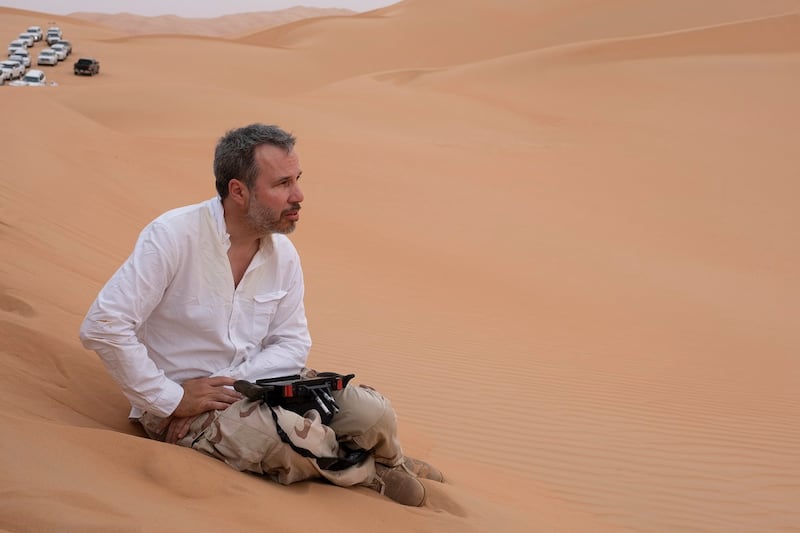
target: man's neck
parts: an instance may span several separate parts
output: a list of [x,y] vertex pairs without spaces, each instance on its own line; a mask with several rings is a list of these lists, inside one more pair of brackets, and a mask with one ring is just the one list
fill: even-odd
[[229,235],[231,246],[238,249],[245,249],[249,248],[258,249],[262,236],[257,233],[253,230],[245,217],[223,202],[223,214],[226,230]]
[[256,255],[260,247],[261,241],[261,237],[250,228],[245,218],[232,209],[224,209],[224,219],[230,242],[230,246],[227,253],[230,263],[233,277],[234,287],[238,286],[254,256]]

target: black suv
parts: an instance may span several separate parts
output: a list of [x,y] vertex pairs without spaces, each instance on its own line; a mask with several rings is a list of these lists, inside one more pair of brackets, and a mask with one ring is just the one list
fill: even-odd
[[91,58],[80,58],[74,65],[74,75],[90,75],[99,74],[99,70],[100,66],[98,60]]

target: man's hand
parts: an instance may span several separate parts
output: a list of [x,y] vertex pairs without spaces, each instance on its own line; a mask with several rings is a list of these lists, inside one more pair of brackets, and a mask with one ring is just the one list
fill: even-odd
[[241,399],[241,394],[227,387],[233,385],[236,379],[228,377],[211,377],[209,378],[199,378],[188,380],[181,383],[185,393],[178,406],[172,414],[175,418],[188,417],[193,417],[211,410],[224,410],[231,404]]
[[227,377],[212,377],[210,378],[199,378],[188,380],[182,383],[184,394],[182,399],[178,406],[172,414],[167,431],[166,442],[173,444],[184,437],[188,432],[191,421],[198,415],[211,410],[224,410],[231,404],[241,399],[242,395],[226,386],[232,386],[236,379]]
[[165,439],[166,443],[175,444],[187,435],[190,427],[191,422],[196,418],[194,417],[172,417],[169,422]]

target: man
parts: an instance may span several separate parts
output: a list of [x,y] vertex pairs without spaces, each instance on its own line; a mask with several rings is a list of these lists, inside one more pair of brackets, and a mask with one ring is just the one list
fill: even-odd
[[[403,455],[396,433],[396,416],[388,400],[369,387],[350,385],[333,394],[340,410],[326,426],[314,409],[303,416],[244,398],[231,387],[234,382],[303,373],[311,344],[303,305],[303,276],[297,251],[287,236],[296,226],[304,196],[298,184],[302,174],[294,137],[276,126],[254,124],[227,132],[217,143],[214,162],[217,198],[166,212],[143,229],[131,255],[100,292],[81,326],[80,337],[85,347],[96,351],[132,406],[130,417],[140,422],[150,438],[197,449],[242,470],[263,474],[283,484],[321,476],[340,486],[368,486],[402,504],[418,506],[424,502],[425,490],[420,477],[442,481],[441,473],[426,463]],[[321,468],[315,457],[346,457],[353,450],[368,450],[367,459],[337,470]],[[289,436],[289,444],[280,438],[276,424]],[[295,451],[300,446],[312,454],[310,458]]]

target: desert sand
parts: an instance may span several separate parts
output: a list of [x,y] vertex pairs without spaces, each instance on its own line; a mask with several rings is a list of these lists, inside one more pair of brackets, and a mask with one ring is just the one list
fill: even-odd
[[[800,322],[800,217],[796,202],[800,194],[800,2],[796,0],[540,0],[406,0],[390,7],[353,16],[304,20],[234,38],[178,35],[138,36],[74,18],[0,8],[0,33],[10,39],[28,25],[56,22],[76,47],[70,60],[45,71],[57,87],[0,87],[3,166],[0,182],[0,428],[0,530],[25,532],[208,531],[486,532],[619,531],[775,532],[800,530]],[[393,399],[406,453],[429,460],[446,472],[447,484],[428,483],[425,507],[404,508],[370,491],[310,482],[286,487],[240,472],[191,450],[147,440],[127,419],[128,405],[94,353],[82,349],[76,331],[99,289],[129,253],[141,228],[162,211],[213,196],[213,145],[225,130],[253,122],[277,123],[298,135],[306,202],[294,241],[303,259],[314,368],[352,372]],[[102,62],[99,77],[74,77],[70,65],[78,56],[95,56]]]

